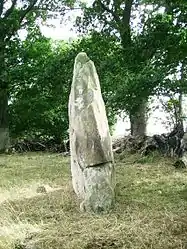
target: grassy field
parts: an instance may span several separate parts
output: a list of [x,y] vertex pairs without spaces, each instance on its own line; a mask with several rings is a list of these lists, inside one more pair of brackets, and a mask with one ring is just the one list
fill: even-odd
[[116,207],[109,214],[103,215],[97,215],[82,213],[79,210],[79,204],[72,190],[69,163],[69,159],[56,154],[35,154],[34,153],[19,155],[0,155],[0,249],[116,249],[120,248],[127,249],[187,249],[187,170],[183,169],[175,169],[169,159],[160,159],[156,157],[144,158],[139,158],[139,156],[124,156],[116,161],[117,193]]

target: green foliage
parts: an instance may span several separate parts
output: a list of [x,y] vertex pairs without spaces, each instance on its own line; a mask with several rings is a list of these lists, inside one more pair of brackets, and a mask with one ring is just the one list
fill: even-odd
[[[83,51],[87,52],[90,58],[96,61],[96,66],[100,77],[102,78],[105,72],[103,65],[107,66],[107,53],[110,46],[107,42],[103,43],[103,50],[97,50],[97,39],[100,38],[95,36],[76,41],[71,44],[63,42],[58,42],[54,43],[37,32],[35,33],[29,33],[26,40],[20,45],[20,53],[18,57],[19,62],[17,65],[10,69],[9,74],[15,87],[11,89],[11,104],[9,105],[10,123],[10,129],[12,137],[22,137],[26,135],[31,136],[46,136],[55,138],[55,140],[60,142],[63,139],[67,137],[68,125],[68,102],[69,96],[73,73],[73,68],[74,60],[78,52]],[[110,102],[107,102],[107,96],[108,92],[106,83],[101,85],[105,101],[110,125],[112,132],[112,126],[115,122],[115,114],[110,106]]]
[[167,107],[169,111],[173,110],[173,106],[178,106],[179,108],[179,100],[175,99],[170,99],[167,103]]
[[152,164],[159,163],[161,155],[160,154],[158,151],[153,151],[155,152],[150,152],[150,154],[146,156],[142,156],[135,161],[136,163],[145,164]]
[[[180,3],[164,1],[144,1],[136,2],[126,1],[126,5],[122,2],[116,1],[102,1],[93,1],[93,6],[86,8],[84,4],[84,17],[77,19],[78,28],[84,32],[88,31],[89,35],[70,44],[62,42],[54,43],[42,36],[34,21],[41,16],[45,21],[48,16],[48,9],[59,10],[61,2],[47,3],[45,11],[41,11],[39,6],[28,12],[26,16],[29,25],[24,24],[28,32],[26,40],[21,42],[16,34],[10,39],[6,49],[7,53],[6,65],[8,69],[4,75],[6,79],[11,100],[9,107],[11,130],[13,136],[22,136],[27,133],[31,135],[50,136],[60,140],[67,136],[68,123],[67,108],[70,87],[72,79],[74,59],[78,52],[83,51],[94,61],[100,78],[102,92],[104,99],[111,129],[116,120],[116,114],[124,111],[130,115],[138,113],[141,104],[147,102],[150,96],[163,94],[168,95],[187,92],[186,76],[187,34],[185,27],[185,18],[187,11],[186,2],[182,1]],[[140,12],[140,30],[136,31],[131,27],[130,18],[134,14],[134,10],[139,8],[143,4],[152,4],[153,10],[146,8]],[[12,20],[18,18],[20,12],[15,8],[11,15]],[[168,77],[171,73],[177,75],[177,69],[181,75],[180,79]],[[71,8],[74,2],[62,2]],[[20,28],[15,23],[16,31]],[[165,11],[157,11],[165,7]]]
[[[18,33],[21,30],[28,31],[31,35],[30,39],[32,40],[32,35],[30,31],[34,29],[35,30],[40,23],[45,21],[49,18],[55,18],[58,16],[62,17],[65,12],[65,6],[71,9],[74,4],[74,0],[59,0],[55,1],[43,0],[39,1],[35,0],[26,0],[20,1],[16,0],[8,1],[0,0],[0,62],[1,60],[0,69],[0,95],[3,96],[3,105],[0,105],[0,128],[4,127],[8,128],[9,124],[8,121],[8,99],[10,98],[10,94],[14,92],[14,95],[17,95],[20,87],[24,87],[24,84],[32,84],[32,81],[35,82],[35,76],[36,72],[31,72],[29,70],[29,65],[31,70],[32,71],[32,67],[33,61],[31,61],[31,65],[27,64],[27,59],[22,56],[20,61],[20,49],[24,53],[23,49],[19,47],[20,43]],[[26,62],[26,66],[28,70],[26,70],[26,74],[29,72],[30,78],[26,75],[25,74],[25,70],[18,72],[16,64],[19,65]],[[20,80],[15,80],[16,77],[18,77],[21,72],[20,79],[22,78],[21,84],[17,85],[16,83]],[[17,75],[12,79],[12,72],[14,69],[16,67],[15,71]],[[34,55],[36,51],[31,51],[33,59],[34,61],[35,59]],[[3,150],[6,151],[6,142],[3,146]],[[24,125],[28,124],[26,121]],[[27,58],[29,59],[30,53]],[[35,66],[36,71],[37,71],[37,67]],[[19,120],[18,116],[16,120]],[[10,68],[11,70],[11,76],[10,73]],[[42,47],[41,49],[46,49]],[[8,135],[7,138],[8,141]]]
[[34,38],[32,32],[22,44],[21,52],[19,56],[20,63],[10,71],[11,79],[15,86],[12,90],[12,95],[11,93],[12,100],[10,106],[10,125],[12,136],[20,136],[27,133],[28,135],[49,136],[55,137],[58,141],[67,136],[68,122],[67,110],[68,96],[72,72],[73,68],[71,55],[69,53],[69,58],[66,50],[61,49],[60,56],[54,51],[50,40],[43,37],[42,35],[38,36],[39,34]]
[[[185,17],[187,13],[186,2],[182,1],[178,2],[174,1],[169,2],[167,1],[126,1],[126,3],[118,1],[103,1],[99,0],[93,2],[92,6],[85,8],[83,18],[78,18],[77,21],[78,30],[84,33],[100,29],[102,39],[113,39],[118,45],[118,49],[113,50],[110,56],[111,63],[111,70],[104,74],[103,85],[110,85],[110,91],[108,87],[108,97],[111,107],[116,111],[125,111],[129,114],[135,114],[138,110],[141,103],[147,101],[149,97],[154,95],[172,91],[178,92],[186,88],[185,82],[170,80],[167,76],[175,72],[177,67],[181,62],[186,65],[187,47],[186,39],[187,35],[185,27]],[[146,4],[140,13],[140,23],[138,23],[136,28],[140,27],[137,33],[130,23],[130,16],[133,16],[134,10],[138,10],[142,4]],[[102,48],[102,42],[100,41],[99,48]],[[152,4],[152,10],[149,8]]]
[[0,0],[0,31],[1,35],[0,40],[0,56],[1,62],[0,73],[1,79],[0,84],[0,88],[7,88],[10,83],[7,78],[7,63],[9,60],[9,47],[13,40],[19,30],[24,29],[28,30],[36,26],[36,21],[42,20],[45,21],[49,18],[56,18],[58,10],[63,16],[65,10],[65,6],[72,6],[74,3],[74,1],[66,1],[61,0],[57,1],[52,1],[45,0],[39,1],[35,0],[31,1],[26,0],[19,2],[21,1],[14,0],[10,2],[10,5],[7,5],[6,1]]

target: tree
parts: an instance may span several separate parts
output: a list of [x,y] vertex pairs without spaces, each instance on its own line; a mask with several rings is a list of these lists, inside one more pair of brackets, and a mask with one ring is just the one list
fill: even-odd
[[69,93],[70,84],[72,76],[74,54],[69,52],[70,46],[62,42],[55,47],[51,40],[43,37],[39,31],[33,35],[33,32],[29,33],[25,41],[22,42],[18,59],[21,62],[8,71],[12,82],[17,87],[12,89],[11,90],[11,103],[9,106],[11,137],[23,137],[27,136],[32,137],[46,137],[54,138],[56,142],[60,143],[67,136],[68,124],[67,106]]
[[164,28],[168,30],[167,35],[164,40],[164,45],[159,52],[159,60],[155,61],[155,65],[160,67],[164,67],[166,68],[164,80],[157,86],[157,94],[161,94],[170,98],[166,108],[168,110],[173,110],[175,119],[175,125],[182,123],[183,116],[182,111],[182,95],[186,94],[187,90],[185,76],[185,69],[187,66],[187,31],[185,27],[186,23],[187,11],[187,2],[182,0],[180,1],[165,1],[161,4],[165,7],[165,12],[162,14],[158,14],[151,19],[148,28],[149,32],[153,37],[153,44],[159,40],[155,38],[156,30]]
[[[171,32],[174,28],[173,22],[180,12],[185,6],[185,2],[181,0],[181,4],[177,5],[173,3],[175,1],[134,1],[130,0],[124,1],[117,1],[119,0],[109,1],[95,0],[92,6],[85,9],[83,19],[77,18],[77,24],[80,31],[86,32],[100,29],[102,34],[117,38],[115,39],[121,44],[120,55],[118,55],[117,64],[114,68],[110,76],[108,74],[108,83],[110,79],[115,83],[112,103],[115,103],[117,109],[128,113],[131,120],[131,133],[135,135],[138,134],[144,134],[146,121],[145,117],[146,105],[149,96],[156,94],[159,85],[163,86],[162,82],[165,82],[165,77],[168,71],[167,62],[163,58],[165,54],[171,55],[169,48],[173,47],[172,40],[172,34]],[[139,12],[139,19],[135,30],[131,22],[133,16]],[[171,2],[172,7],[175,11],[175,14],[171,21],[168,11]],[[165,12],[159,12],[165,7]],[[174,35],[174,39],[178,38]],[[180,23],[180,29],[182,27]],[[169,49],[169,54],[167,51]]]
[[1,63],[0,68],[0,95],[1,99],[0,106],[0,151],[3,151],[7,148],[9,135],[8,124],[8,110],[9,88],[11,87],[11,83],[9,80],[8,70],[9,52],[8,54],[10,44],[14,39],[17,33],[21,29],[26,29],[37,20],[41,19],[46,20],[49,16],[56,15],[57,11],[61,11],[62,15],[64,12],[64,6],[69,6],[70,8],[73,4],[73,1],[65,1],[61,0],[53,2],[46,0],[36,1],[38,0],[25,0],[23,1],[11,0],[10,3],[4,0],[0,0],[0,34],[1,32],[0,41],[0,59]]
[[[137,51],[134,51],[134,45],[137,49],[136,42],[137,42],[133,33],[134,32],[131,26],[130,20],[131,20],[133,11],[137,8],[138,2],[132,0],[122,1],[115,0],[113,1],[107,1],[97,0],[93,2],[92,7],[86,8],[84,12],[84,17],[82,21],[80,18],[76,21],[78,25],[83,27],[83,31],[88,28],[88,27],[92,30],[96,28],[98,20],[100,28],[105,35],[112,36],[116,38],[120,43],[121,47],[119,50],[121,56],[119,56],[120,66],[118,62],[117,71],[117,75],[118,81],[120,77],[120,80],[119,87],[122,91],[123,85],[127,86],[127,79],[131,78],[130,82],[131,84],[134,80],[136,85],[140,81],[140,77],[136,77],[136,75],[141,75],[141,73],[150,62],[153,52],[148,52],[148,48],[146,52],[144,47],[145,54],[137,55]],[[128,112],[131,122],[131,133],[134,135],[141,135],[145,133],[146,123],[145,116],[145,112],[147,97],[141,99],[139,95],[140,90],[139,92],[130,93],[129,98],[133,99],[130,103],[136,103],[128,109],[129,103],[125,104],[122,109]],[[135,94],[138,101],[134,102]],[[89,23],[94,27],[89,27],[88,22]],[[126,77],[126,81],[124,85],[124,77]],[[114,96],[118,96],[118,90]],[[134,53],[139,57],[135,57]],[[123,72],[120,76],[119,72]],[[133,86],[129,84],[129,86],[133,88]],[[140,38],[139,41],[143,41]],[[114,79],[116,76],[114,73]],[[137,82],[136,78],[139,78]],[[119,102],[116,97],[117,102]]]
[[[70,44],[63,42],[55,42],[42,36],[38,29],[33,30],[30,30],[25,41],[20,42],[19,47],[19,52],[17,56],[17,62],[15,66],[9,69],[9,74],[13,87],[10,91],[11,95],[11,104],[9,105],[10,127],[11,137],[17,138],[24,137],[45,137],[55,139],[56,143],[61,143],[61,141],[67,137],[68,123],[68,101],[72,79],[74,60],[77,54],[81,51],[87,52],[94,61],[96,61],[96,66],[100,77],[103,78],[105,74],[111,70],[111,68],[107,66],[108,70],[103,70],[104,65],[109,65],[109,57],[107,53],[116,45],[110,40],[103,41],[102,50],[96,50],[100,38],[96,35],[76,41]],[[102,90],[105,101],[110,127],[114,124],[115,118],[115,113],[111,111],[110,102],[106,101],[108,92],[107,84],[102,84]]]

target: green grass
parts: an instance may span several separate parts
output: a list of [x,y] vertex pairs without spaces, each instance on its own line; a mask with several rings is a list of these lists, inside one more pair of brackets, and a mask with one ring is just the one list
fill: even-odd
[[[141,158],[137,155],[125,155],[116,161],[116,172],[117,184],[116,189],[117,195],[116,206],[109,214],[101,215],[88,214],[80,212],[79,207],[79,203],[72,189],[71,183],[69,159],[56,154],[41,154],[31,153],[20,155],[0,155],[0,249],[122,249],[187,249],[187,169],[176,170],[172,165],[172,161],[166,158],[161,160],[157,155],[152,158]],[[47,191],[38,191],[43,187]]]

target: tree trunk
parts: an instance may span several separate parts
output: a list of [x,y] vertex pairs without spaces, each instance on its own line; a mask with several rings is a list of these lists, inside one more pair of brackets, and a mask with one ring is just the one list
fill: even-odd
[[[187,96],[185,92],[184,94],[181,90],[180,92],[179,99],[179,105],[180,109],[179,109],[181,121],[182,121],[183,127],[183,129],[185,125],[185,132],[187,132],[187,107],[186,109]],[[181,79],[182,85],[186,85],[187,81],[186,83],[186,76],[187,76],[186,72],[186,68],[185,66],[186,64],[183,60],[181,67]]]
[[9,136],[8,119],[8,97],[7,90],[3,89],[0,89],[0,152],[4,152],[8,149],[9,143]]
[[146,116],[146,104],[144,101],[139,107],[139,108],[136,113],[130,114],[131,133],[131,135],[135,136],[140,135],[142,136],[146,134],[147,117]]
[[[125,2],[125,7],[123,13],[122,24],[120,27],[120,33],[122,45],[124,49],[131,44],[131,35],[130,20],[132,9],[133,4],[133,0],[128,0],[126,1]],[[135,135],[133,136],[140,135],[145,135],[146,131],[146,114],[145,116],[146,108],[146,103],[142,103],[142,104],[137,112],[137,113],[130,114],[131,131],[131,135]]]
[[182,95],[182,101],[181,99],[182,104],[181,102],[182,115],[182,119],[184,131],[185,132],[187,133],[187,95],[185,94]]
[[183,106],[182,108],[183,102],[183,96],[182,92],[180,92],[179,97],[179,104],[178,113],[179,111],[178,115],[179,117],[178,118],[178,122],[181,126],[183,130],[184,133],[184,128],[183,113]]
[[130,45],[131,41],[131,35],[130,20],[132,8],[133,2],[133,0],[127,0],[125,4],[125,9],[124,7],[123,14],[122,23],[119,27],[119,29],[122,45],[124,49],[128,46]]
[[2,32],[2,36],[0,38],[0,153],[3,152],[7,151],[9,144],[9,133],[8,114],[8,85],[7,70],[5,60],[5,47],[6,43],[5,42],[5,38],[3,35],[3,30],[0,30]]

